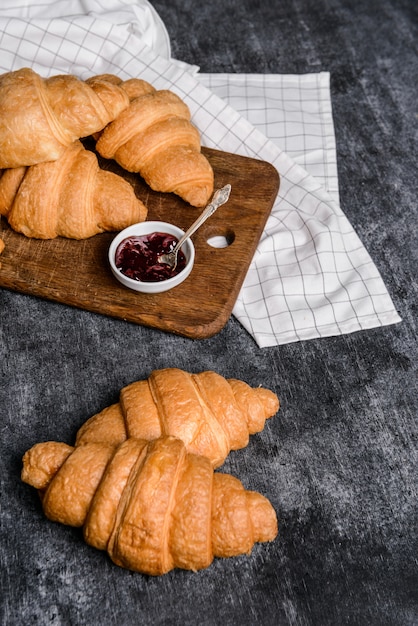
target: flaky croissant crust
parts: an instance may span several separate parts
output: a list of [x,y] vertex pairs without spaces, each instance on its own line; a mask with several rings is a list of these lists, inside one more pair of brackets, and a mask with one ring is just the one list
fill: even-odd
[[129,105],[129,95],[116,84],[98,79],[89,83],[71,75],[61,75],[44,78],[31,69],[24,68],[0,75],[0,169],[27,166],[57,159],[70,144],[81,138],[89,136],[101,130]]
[[250,553],[255,542],[270,541],[277,536],[277,520],[275,512],[269,501],[259,493],[245,490],[239,480],[227,474],[214,473],[209,459],[189,453],[181,440],[167,436],[151,442],[130,438],[118,446],[102,443],[88,443],[74,448],[63,443],[51,442],[36,444],[23,457],[22,480],[39,490],[45,515],[51,520],[82,528],[87,543],[99,549],[105,550],[117,565],[151,575],[163,574],[176,567],[192,570],[198,570],[209,566],[214,557],[227,557]]
[[121,389],[119,401],[87,420],[77,433],[76,446],[86,442],[99,441],[113,444],[120,443],[129,437],[151,440],[164,435],[171,435],[183,440],[189,451],[209,458],[214,467],[219,467],[224,461],[229,452],[247,446],[250,435],[263,430],[266,420],[276,414],[279,408],[279,399],[275,393],[263,387],[253,388],[243,381],[225,378],[216,372],[208,371],[193,374],[177,368],[166,368],[152,371],[148,379],[135,382]]
[[100,79],[120,86],[129,95],[130,104],[99,134],[96,147],[98,151],[103,157],[116,160],[125,170],[139,173],[154,191],[175,193],[193,206],[200,207],[207,204],[213,192],[214,184],[214,175],[212,167],[201,151],[200,135],[192,123],[190,111],[188,107],[177,94],[169,90],[158,90],[142,79],[133,79],[122,81],[111,75],[102,75]]
[[94,153],[84,148],[81,142],[75,141],[68,146],[57,160],[24,167],[0,170],[0,215],[4,215],[13,229],[29,237],[44,239],[51,239],[59,236],[76,239],[84,239],[105,231],[118,231],[134,223],[145,221],[147,214],[146,206],[136,197],[133,187],[122,177],[112,172],[102,170]]

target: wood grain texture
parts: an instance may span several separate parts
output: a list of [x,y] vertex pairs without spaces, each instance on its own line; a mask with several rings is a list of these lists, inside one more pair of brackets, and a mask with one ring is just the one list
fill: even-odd
[[[176,288],[161,294],[140,294],[122,286],[111,274],[107,256],[109,246],[115,233],[104,233],[82,241],[60,238],[43,241],[28,238],[5,226],[1,234],[5,244],[0,273],[0,286],[124,320],[193,338],[206,338],[219,332],[229,318],[255,251],[279,188],[279,175],[271,164],[258,160],[210,149],[203,149],[215,171],[215,189],[230,183],[232,188],[230,198],[193,236],[196,252],[195,265],[189,278]],[[102,166],[122,175],[133,184],[136,193],[149,209],[148,219],[169,221],[186,230],[200,213],[201,209],[192,207],[173,194],[163,194],[152,191],[139,176],[125,172],[114,162],[101,160]],[[230,244],[226,248],[215,248],[207,242],[213,236],[223,236]]]

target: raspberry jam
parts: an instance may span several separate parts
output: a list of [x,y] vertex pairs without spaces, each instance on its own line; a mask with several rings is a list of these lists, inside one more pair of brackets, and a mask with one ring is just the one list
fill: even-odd
[[157,282],[166,280],[176,275],[182,271],[186,264],[186,258],[182,250],[178,250],[177,265],[174,269],[167,265],[158,262],[157,257],[163,253],[167,253],[173,250],[178,241],[176,237],[167,233],[158,232],[154,232],[143,236],[132,236],[125,239],[120,243],[116,250],[115,257],[115,262],[118,269],[125,275],[134,280],[145,282]]

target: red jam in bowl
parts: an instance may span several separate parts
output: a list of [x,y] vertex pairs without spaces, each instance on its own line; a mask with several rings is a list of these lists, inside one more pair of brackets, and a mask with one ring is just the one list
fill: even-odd
[[157,257],[163,253],[167,253],[173,250],[178,241],[176,237],[168,233],[154,232],[143,236],[132,236],[125,239],[120,243],[116,250],[115,257],[115,262],[118,269],[125,275],[134,280],[145,282],[157,282],[166,280],[180,273],[184,268],[186,264],[186,258],[182,250],[178,250],[177,265],[175,269],[166,264],[159,263]]

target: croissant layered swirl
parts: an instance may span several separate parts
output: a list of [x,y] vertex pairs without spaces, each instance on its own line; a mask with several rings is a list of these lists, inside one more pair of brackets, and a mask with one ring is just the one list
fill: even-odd
[[227,557],[250,553],[255,542],[271,541],[277,536],[277,520],[275,512],[269,501],[259,493],[245,490],[241,482],[229,474],[215,473],[208,458],[189,453],[181,440],[165,436],[151,442],[130,438],[118,446],[108,444],[90,443],[74,448],[63,443],[51,442],[37,444],[24,454],[22,480],[39,490],[45,515],[51,520],[82,528],[87,544],[108,552],[114,564],[150,575],[164,574],[176,567],[195,571],[209,566],[215,557]]
[[201,151],[200,133],[191,122],[190,108],[173,92],[168,90],[157,90],[147,82],[139,79],[131,79],[125,82],[119,81],[112,76],[104,75],[101,80],[119,84],[129,96],[130,104],[100,134],[96,147],[101,156],[115,160],[127,171],[139,173],[153,190],[161,192],[173,192],[190,204],[197,207],[206,206],[213,192],[214,182],[214,173],[208,161]]
[[243,381],[235,379],[227,379],[213,371],[192,374],[177,368],[167,368],[152,371],[148,379],[134,382],[121,390],[118,402],[106,408],[86,421],[77,433],[76,445],[91,442],[104,442],[117,445],[130,437],[151,440],[164,435],[170,435],[182,440],[190,452],[208,457],[214,467],[220,467],[230,451],[246,447],[250,435],[263,430],[266,420],[274,415],[279,409],[278,396],[270,390],[262,387],[253,388]]
[[115,83],[98,79],[90,84],[71,75],[59,75],[44,79],[31,69],[25,68],[0,75],[0,169],[27,166],[59,158],[67,147],[76,140],[90,135],[101,130],[121,113],[129,104],[129,95]]
[[147,210],[143,203],[136,197],[133,187],[120,176],[100,168],[95,153],[85,149],[80,141],[75,141],[68,146],[56,160],[30,166],[0,170],[0,215],[4,215],[13,229],[29,237],[44,239],[50,239],[59,236],[76,239],[84,239],[104,231],[116,231],[146,219]]
[[[114,159],[127,171],[138,173],[155,191],[176,193],[193,206],[205,206],[213,192],[214,174],[209,162],[201,152],[199,131],[192,125],[189,108],[177,95],[167,90],[159,91],[142,79],[123,80],[113,75],[98,75],[84,81],[72,75],[60,75],[43,78],[30,68],[0,74],[0,214],[4,214],[14,229],[30,237],[51,238],[58,235],[81,239],[106,230],[118,230],[146,219],[146,208],[137,201],[127,183],[110,172],[99,171],[92,152],[81,153],[79,139],[93,136],[97,141],[97,150],[103,158]],[[56,168],[50,165],[59,162]]]

